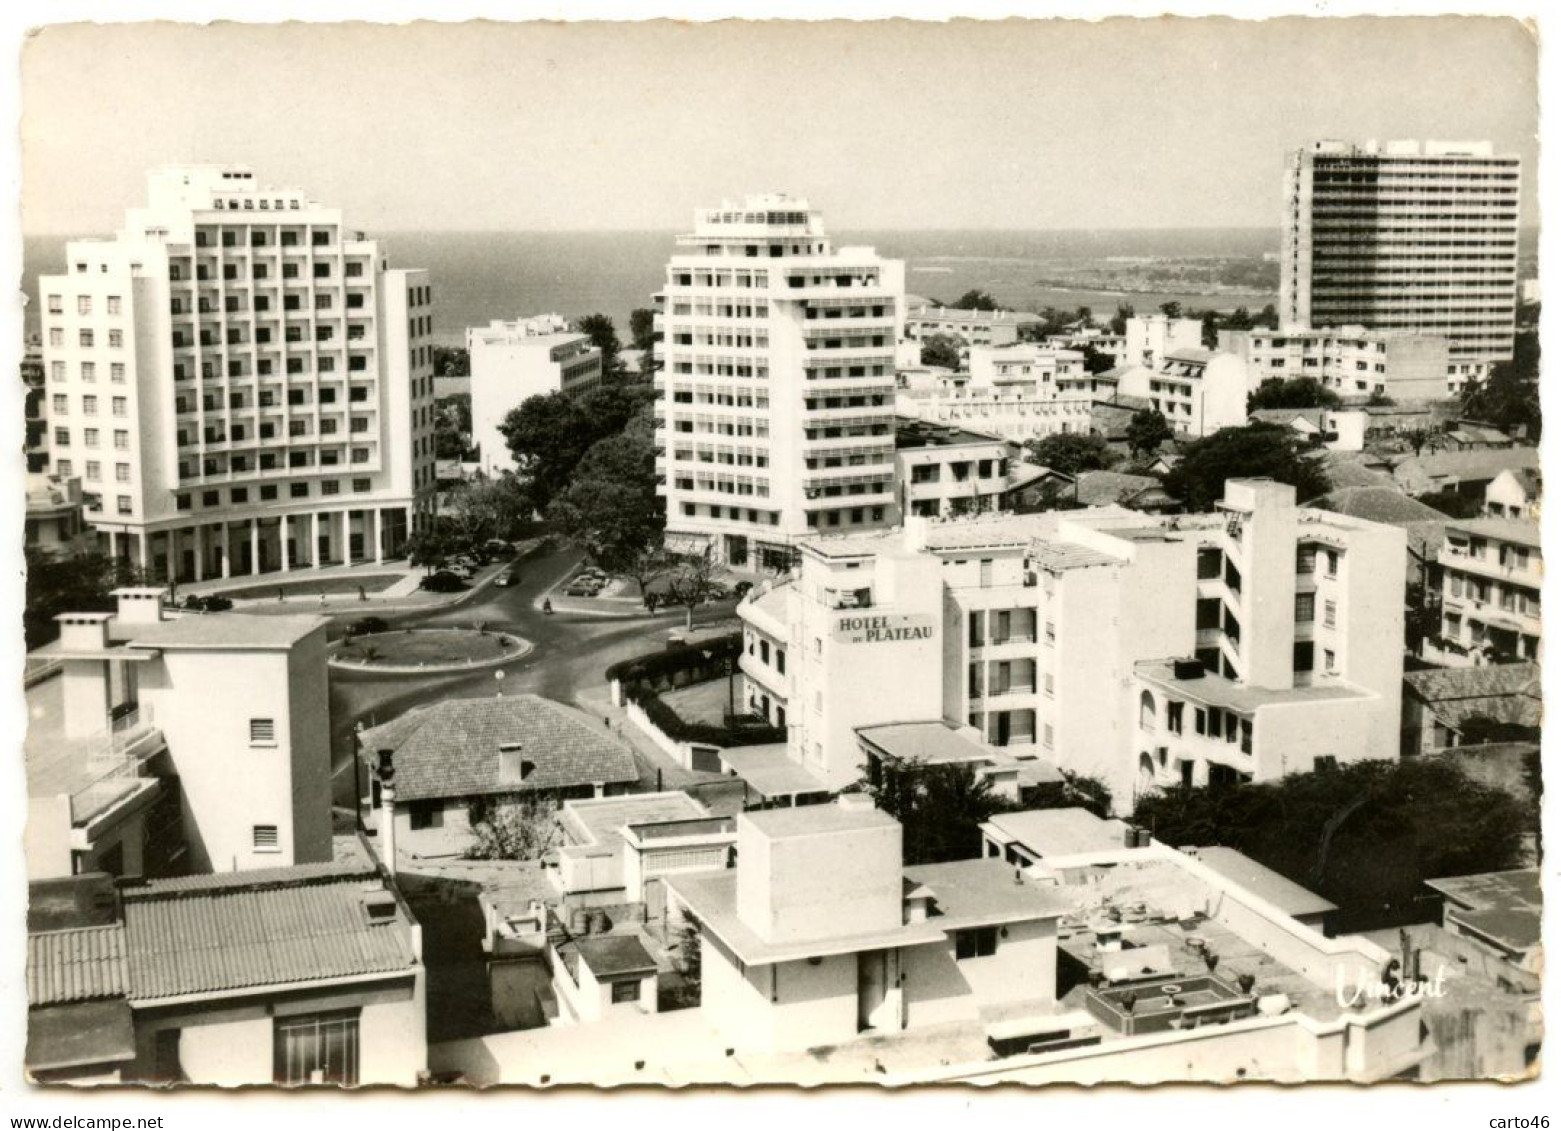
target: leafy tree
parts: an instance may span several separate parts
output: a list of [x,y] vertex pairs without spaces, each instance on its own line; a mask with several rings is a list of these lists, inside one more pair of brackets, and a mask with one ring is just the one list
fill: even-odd
[[36,648],[57,638],[59,633],[53,617],[66,612],[113,612],[117,603],[110,593],[119,581],[115,563],[104,555],[92,554],[71,558],[54,558],[46,550],[29,546],[25,549],[26,575],[24,622],[24,638],[28,649]]
[[1070,476],[1075,476],[1082,471],[1107,469],[1113,464],[1114,458],[1105,439],[1094,435],[1069,433],[1052,435],[1036,440],[1027,440],[1025,445],[1033,462]]
[[1434,589],[1428,599],[1426,586],[1421,581],[1412,581],[1406,586],[1405,617],[1406,649],[1415,656],[1420,655],[1425,640],[1436,637],[1440,634],[1442,615],[1440,601]]
[[499,427],[510,451],[528,483],[534,503],[542,509],[567,486],[585,453],[598,441],[622,431],[635,414],[654,399],[654,391],[644,385],[612,381],[574,397],[560,392],[530,397],[507,415]]
[[1119,303],[1115,315],[1109,323],[1112,333],[1116,335],[1125,335],[1127,322],[1137,314],[1133,305],[1126,303]]
[[1183,315],[1183,311],[1182,306],[1179,302],[1172,300],[1161,304],[1159,309],[1167,317],[1173,319],[1180,319]]
[[1188,444],[1182,451],[1182,458],[1166,477],[1166,491],[1183,501],[1191,511],[1210,511],[1222,496],[1227,478],[1268,478],[1295,486],[1298,501],[1307,501],[1327,492],[1331,486],[1320,464],[1304,455],[1299,441],[1288,428],[1262,423],[1226,428]]
[[1303,409],[1337,406],[1340,402],[1339,396],[1310,376],[1290,379],[1271,378],[1260,383],[1260,387],[1248,395],[1248,412],[1264,409]]
[[1396,761],[1365,761],[1310,773],[1296,773],[1277,781],[1148,793],[1137,800],[1133,820],[1165,843],[1193,845],[1227,844],[1354,913],[1407,906],[1422,896],[1424,880],[1518,867],[1530,814],[1522,803],[1508,793],[1470,778],[1456,763],[1442,758]]
[[719,567],[710,548],[706,547],[701,554],[684,556],[674,567],[665,592],[669,603],[685,609],[685,629],[692,629],[695,609],[716,597],[722,588],[717,578]]
[[410,564],[423,567],[427,576],[442,564],[453,551],[451,539],[443,529],[435,528],[418,531],[410,535],[404,543],[404,548]]
[[1475,715],[1465,719],[1459,730],[1463,745],[1536,741],[1539,737],[1539,729],[1501,721],[1487,716]]
[[518,798],[495,801],[483,799],[473,803],[470,812],[473,840],[464,853],[465,858],[483,860],[538,860],[561,839],[557,803],[552,798],[533,795],[522,795]]
[[955,370],[961,367],[961,346],[958,340],[948,335],[936,334],[922,340],[921,361],[922,365],[935,366]]
[[993,793],[991,781],[969,764],[928,764],[913,759],[882,765],[875,778],[871,772],[856,784],[871,797],[877,807],[897,819],[902,824],[904,861],[908,865],[935,863],[979,857],[982,843],[979,825],[998,813],[1014,810],[1019,806]]
[[468,483],[450,493],[444,515],[451,540],[456,548],[463,550],[478,550],[489,540],[498,539],[508,541],[518,537],[534,510],[524,487],[511,476],[493,480]]
[[1523,332],[1514,337],[1514,360],[1495,364],[1486,381],[1468,386],[1463,395],[1463,411],[1466,416],[1488,422],[1510,433],[1522,432],[1530,442],[1537,442],[1542,434],[1542,418],[1538,381],[1540,354],[1537,332]]
[[655,331],[654,324],[656,312],[649,308],[636,308],[630,313],[630,329],[632,348],[640,350],[649,350],[653,348]]
[[1157,451],[1162,443],[1173,438],[1174,432],[1163,414],[1156,409],[1143,409],[1134,413],[1127,427],[1127,438],[1130,449],[1136,455],[1147,455]]
[[1212,350],[1218,348],[1218,335],[1221,328],[1219,315],[1214,311],[1210,310],[1202,312],[1201,319],[1201,342],[1204,348]]
[[608,315],[598,313],[581,316],[576,322],[576,330],[589,338],[592,345],[600,350],[602,355],[604,373],[609,374],[617,373],[619,366],[618,355],[621,347],[613,321]]
[[1116,364],[1114,357],[1086,343],[1082,349],[1085,371],[1091,374],[1099,374],[1115,368]]
[[999,311],[1004,309],[988,292],[978,289],[971,289],[965,293],[951,305],[953,309],[980,311]]
[[1084,808],[1104,819],[1111,815],[1112,795],[1109,788],[1101,779],[1067,770],[1061,770],[1062,781],[1035,786],[1024,792],[1023,805],[1028,809]]
[[656,450],[648,425],[597,442],[583,457],[569,486],[547,507],[547,517],[561,534],[588,551],[604,568],[614,573],[626,573],[631,565],[641,562],[642,551],[659,545],[664,524],[664,509],[656,493],[659,480],[655,467]]
[[470,360],[469,353],[465,348],[434,346],[432,350],[432,366],[434,375],[444,377],[461,377],[470,375]]

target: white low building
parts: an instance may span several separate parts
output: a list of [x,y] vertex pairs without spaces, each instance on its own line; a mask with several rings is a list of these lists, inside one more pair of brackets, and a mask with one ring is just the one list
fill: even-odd
[[1150,408],[1161,413],[1176,435],[1195,438],[1206,436],[1226,427],[1239,427],[1247,421],[1247,385],[1245,371],[1234,356],[1194,347],[1166,349],[1154,366],[1132,368],[1121,376],[1117,388],[1119,394],[1145,399]]
[[1258,329],[1219,331],[1219,349],[1239,356],[1246,369],[1249,389],[1255,389],[1265,381],[1311,379],[1344,397],[1388,396],[1396,401],[1437,400],[1453,395],[1448,373],[1449,342],[1446,338],[1400,331],[1370,330],[1357,326],[1330,328],[1287,326],[1278,330]]
[[529,398],[560,392],[574,394],[597,387],[603,379],[602,355],[587,336],[574,330],[567,321],[556,313],[511,321],[494,320],[488,326],[467,328],[466,343],[470,358],[470,383],[473,441],[479,449],[479,464],[485,475],[496,476],[515,470],[515,463],[500,427],[508,414]]
[[986,743],[1020,759],[1100,777],[1124,811],[1136,792],[1176,783],[1275,778],[1332,762],[1396,756],[1401,698],[1405,533],[1397,528],[1295,505],[1293,487],[1264,480],[1231,480],[1218,510],[1209,515],[1152,516],[1116,507],[1017,516],[1000,514],[940,522],[911,519],[902,531],[808,541],[796,576],[757,587],[737,608],[747,636],[741,664],[746,698],[788,727],[788,746],[771,754],[826,792],[843,788],[863,775],[860,728],[938,718],[975,729]]

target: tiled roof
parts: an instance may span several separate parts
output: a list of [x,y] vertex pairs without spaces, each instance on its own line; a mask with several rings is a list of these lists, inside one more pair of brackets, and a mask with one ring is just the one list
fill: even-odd
[[[393,749],[398,802],[560,789],[597,783],[624,783],[638,780],[639,770],[630,750],[609,734],[587,722],[582,714],[560,703],[531,694],[479,699],[450,699],[419,708],[359,735],[364,758],[372,760],[379,749]],[[500,778],[500,745],[519,742],[523,759],[534,767],[523,782],[506,782]]]
[[1399,525],[1407,523],[1428,522],[1447,522],[1447,516],[1427,505],[1409,497],[1394,486],[1361,486],[1336,489],[1306,505],[1374,522]]
[[1159,486],[1159,481],[1153,477],[1099,470],[1080,472],[1077,481],[1077,500],[1087,506],[1105,505],[1119,502],[1148,488]]
[[1472,717],[1487,717],[1495,721],[1529,727],[1541,726],[1542,698],[1539,667],[1530,663],[1407,671],[1403,677],[1406,689],[1426,706],[1443,725],[1456,729]]
[[1039,569],[1055,572],[1098,566],[1118,564],[1118,559],[1101,551],[1075,543],[1050,541],[1037,541],[1031,546],[1030,558]]
[[126,895],[124,927],[132,1002],[411,970],[417,962],[408,921],[399,915],[382,923],[369,923],[363,902],[369,888],[383,892],[383,885],[355,876],[315,882],[254,884],[254,874],[248,874],[249,886],[213,885],[209,887]]
[[1537,548],[1541,546],[1538,523],[1529,519],[1486,516],[1477,518],[1450,521],[1451,528],[1491,539]]
[[33,1007],[125,996],[129,983],[126,962],[126,938],[122,924],[33,933],[28,936],[27,981],[28,1004]]
[[1515,471],[1539,467],[1538,450],[1531,447],[1518,447],[1509,449],[1484,449],[1435,452],[1401,461],[1394,468],[1394,478],[1408,490],[1416,494],[1435,489],[1435,483],[1489,480],[1507,468]]

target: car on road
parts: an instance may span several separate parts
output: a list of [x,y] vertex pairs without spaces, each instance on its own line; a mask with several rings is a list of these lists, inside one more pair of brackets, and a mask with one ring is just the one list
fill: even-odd
[[600,589],[588,583],[574,582],[564,590],[565,596],[576,597],[594,597]]
[[511,568],[499,574],[495,581],[496,586],[507,587],[516,584],[519,575],[517,569]]

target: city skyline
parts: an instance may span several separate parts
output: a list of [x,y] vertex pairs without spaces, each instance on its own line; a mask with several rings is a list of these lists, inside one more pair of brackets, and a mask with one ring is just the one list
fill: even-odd
[[[111,230],[148,167],[181,162],[241,162],[322,200],[354,195],[358,222],[371,230],[671,230],[686,227],[693,209],[756,191],[789,191],[828,211],[837,230],[1269,227],[1279,222],[1284,153],[1315,137],[1481,139],[1537,168],[1537,45],[1520,21],[1477,17],[1327,20],[1014,21],[977,23],[467,24],[269,26],[59,25],[32,37],[23,54],[23,230],[31,236]],[[1537,224],[1536,177],[1524,178],[1521,223]],[[391,165],[416,152],[418,168],[367,178],[363,169]],[[99,153],[94,177],[79,179],[71,153]],[[1307,85],[1319,60],[1350,82]],[[667,59],[697,58],[669,83]],[[657,137],[679,138],[674,160]]]

